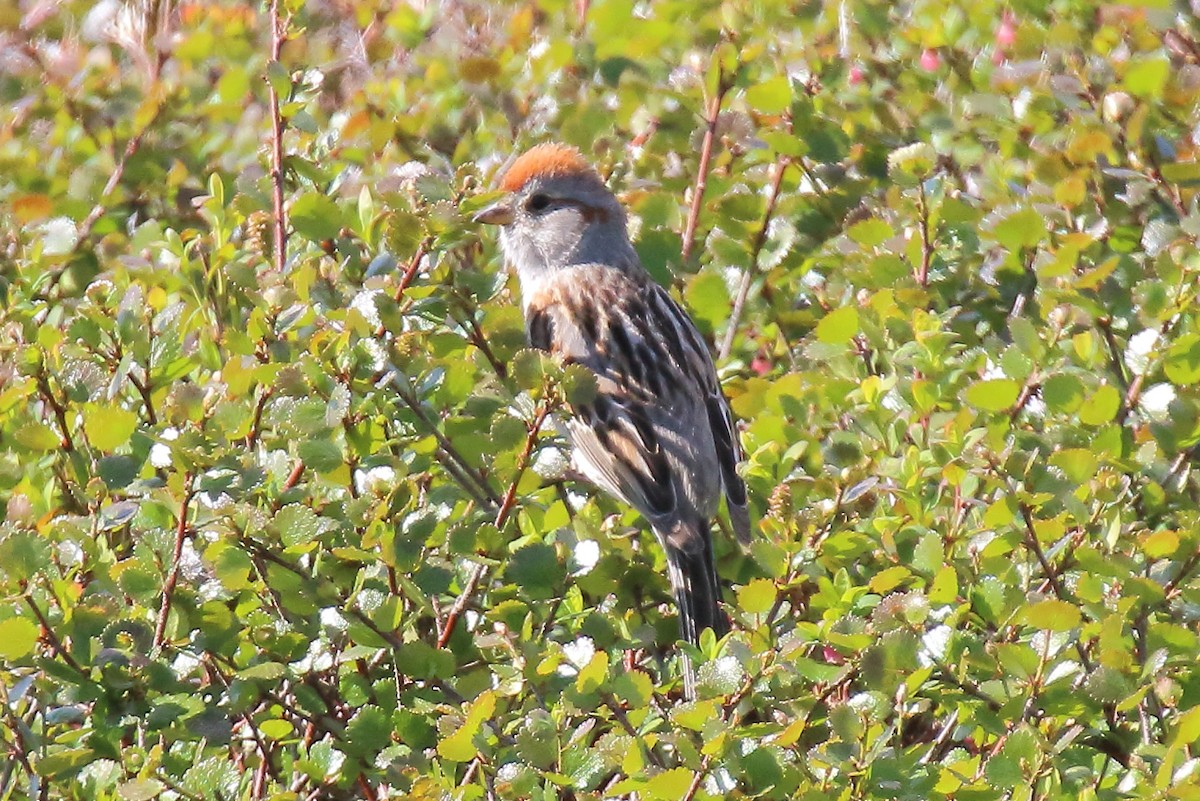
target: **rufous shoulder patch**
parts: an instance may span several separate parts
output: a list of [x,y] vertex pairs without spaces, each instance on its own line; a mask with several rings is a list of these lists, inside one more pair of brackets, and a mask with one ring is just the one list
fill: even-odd
[[534,177],[562,177],[572,175],[590,175],[600,179],[594,169],[577,148],[557,143],[544,143],[530,149],[517,158],[505,173],[500,184],[502,190],[508,192],[516,192]]

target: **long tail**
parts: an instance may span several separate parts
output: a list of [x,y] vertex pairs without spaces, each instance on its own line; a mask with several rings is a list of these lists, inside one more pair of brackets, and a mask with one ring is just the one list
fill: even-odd
[[[663,537],[670,579],[678,608],[681,638],[698,646],[701,632],[710,627],[718,638],[729,632],[729,621],[720,605],[721,591],[713,554],[709,525],[706,521],[695,526],[679,524],[671,536]],[[684,658],[684,684],[685,696],[690,699],[695,697],[695,675],[690,660]]]

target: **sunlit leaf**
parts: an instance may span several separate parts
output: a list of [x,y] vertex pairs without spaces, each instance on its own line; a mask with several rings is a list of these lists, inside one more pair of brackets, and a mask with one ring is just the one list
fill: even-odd
[[815,335],[818,341],[829,344],[843,344],[847,342],[858,332],[859,324],[858,310],[852,306],[845,306],[831,312],[823,317],[816,327]]
[[1009,379],[987,379],[972,384],[965,393],[965,398],[968,403],[982,410],[997,412],[1011,408],[1018,398],[1021,388],[1017,382]]

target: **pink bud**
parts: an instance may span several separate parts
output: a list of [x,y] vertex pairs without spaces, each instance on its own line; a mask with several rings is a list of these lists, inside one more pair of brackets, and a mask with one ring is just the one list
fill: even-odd
[[940,56],[937,50],[932,48],[926,48],[922,53],[920,57],[920,65],[922,69],[931,72],[937,70],[940,66],[941,61]]
[[751,370],[756,374],[760,376],[765,375],[771,371],[772,367],[771,361],[761,354],[755,356],[752,360],[750,366]]
[[1003,48],[1008,48],[1015,44],[1016,40],[1016,21],[1014,16],[1007,10],[1003,16],[1000,23],[995,32],[995,41],[998,47]]
[[865,71],[859,64],[855,64],[850,67],[848,78],[849,85],[858,85],[865,79]]

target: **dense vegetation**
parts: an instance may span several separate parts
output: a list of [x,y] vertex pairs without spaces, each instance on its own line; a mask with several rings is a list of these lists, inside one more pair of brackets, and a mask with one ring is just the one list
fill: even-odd
[[[1184,2],[777,2],[395,2],[27,2],[0,7],[0,694],[0,799],[570,798],[1035,799],[1200,798],[1200,316],[1198,308],[1200,29]],[[736,632],[695,650],[701,698],[684,704],[663,557],[636,514],[565,475],[561,443],[544,420],[589,388],[587,376],[525,350],[521,316],[492,235],[469,224],[510,153],[552,137],[581,147],[627,202],[640,253],[658,280],[672,286],[709,339],[742,430],[756,539],[747,551],[720,535],[719,559]]]

